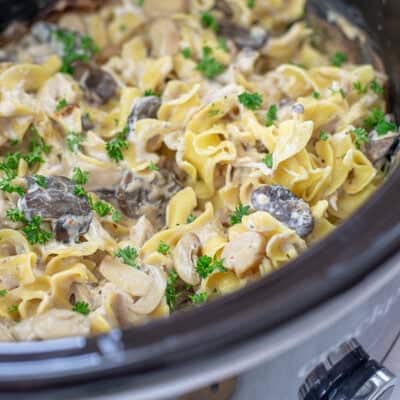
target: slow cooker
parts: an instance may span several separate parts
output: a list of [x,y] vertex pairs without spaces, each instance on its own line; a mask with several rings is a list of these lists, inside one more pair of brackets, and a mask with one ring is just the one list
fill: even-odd
[[[400,286],[400,214],[397,208],[400,203],[400,170],[394,168],[385,184],[355,215],[326,239],[277,272],[239,291],[197,309],[175,314],[170,318],[156,321],[141,327],[90,338],[79,337],[40,342],[0,344],[0,399],[114,399],[152,400],[184,398],[188,399],[283,400],[348,400],[352,399],[389,400],[396,383],[395,375],[383,366],[386,355],[399,334]],[[362,28],[369,36],[369,44],[380,56],[391,79],[391,103],[398,120],[400,116],[400,27],[400,2],[395,0],[314,0],[308,2],[328,18],[328,10],[334,9]],[[0,25],[3,29],[14,19],[31,19],[51,1],[1,0]],[[186,394],[203,387],[207,388],[196,393]]]

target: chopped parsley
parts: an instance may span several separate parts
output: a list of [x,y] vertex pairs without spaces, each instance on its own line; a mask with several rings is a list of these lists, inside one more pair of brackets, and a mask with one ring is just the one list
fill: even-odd
[[0,179],[0,190],[1,190],[8,193],[16,193],[21,196],[22,196],[26,193],[25,192],[24,188],[20,186],[14,185],[11,183],[12,179],[8,178],[2,178],[4,179]]
[[96,202],[92,203],[92,209],[101,217],[105,217],[109,215],[113,210],[113,208],[110,204],[106,202],[101,200],[97,200]]
[[366,94],[368,91],[368,84],[363,85],[360,81],[357,81],[353,83],[353,89],[361,95],[362,94]]
[[8,312],[13,314],[18,312],[18,304],[14,304],[8,307]]
[[269,154],[266,154],[262,161],[263,161],[263,162],[268,168],[272,168],[273,166],[273,154],[271,153],[267,153]]
[[231,225],[235,225],[241,223],[243,217],[249,215],[250,211],[250,206],[244,206],[244,205],[240,203],[236,208],[230,218]]
[[10,143],[10,146],[14,147],[18,145],[20,142],[20,140],[16,139],[12,139],[14,140],[10,140],[9,145]]
[[148,90],[145,90],[144,95],[145,97],[154,96],[160,97],[161,95],[161,94],[150,89],[146,89]]
[[4,289],[2,290],[0,290],[0,297],[4,297],[8,294],[8,290]]
[[19,165],[19,163],[22,157],[22,154],[18,152],[14,152],[16,153],[10,153],[5,156],[3,160],[0,164],[0,170],[2,170],[5,174],[8,179],[12,179],[16,177],[17,176],[17,172]]
[[332,66],[341,67],[344,63],[348,61],[348,58],[346,54],[342,52],[338,51],[332,56],[330,60]]
[[212,49],[209,47],[203,47],[203,53],[202,58],[196,68],[198,70],[203,73],[204,76],[210,79],[212,79],[221,74],[225,71],[225,66],[217,61],[212,55]]
[[159,168],[154,162],[150,162],[150,163],[147,168],[148,170],[153,171],[159,171]]
[[21,210],[17,208],[12,208],[14,209],[8,209],[6,213],[7,218],[13,222],[17,223],[18,222],[26,223],[26,219],[24,214]]
[[329,135],[325,130],[321,130],[320,133],[319,139],[322,141],[327,141],[329,137]]
[[202,278],[206,278],[212,273],[215,271],[222,272],[226,272],[226,270],[223,265],[223,259],[218,260],[216,257],[212,258],[206,255],[203,255],[198,258],[196,265],[196,270],[200,277]]
[[379,95],[382,95],[384,92],[384,88],[380,85],[376,79],[375,79],[370,83],[370,87],[372,91]]
[[33,216],[31,220],[26,223],[22,230],[24,233],[29,243],[33,245],[38,244],[44,245],[50,240],[51,240],[53,236],[52,232],[41,229],[42,219],[40,216]]
[[59,112],[66,107],[70,105],[69,104],[66,100],[65,98],[64,98],[57,102],[57,104],[55,110],[57,112]]
[[136,4],[139,6],[143,6],[144,2],[144,0],[136,0]]
[[127,138],[129,131],[128,127],[125,127],[122,131],[118,133],[116,137],[106,144],[106,149],[108,154],[110,158],[116,162],[122,161],[124,157],[122,152],[123,150],[128,148],[129,144],[128,143]]
[[129,246],[122,248],[118,249],[115,253],[115,256],[121,259],[124,264],[137,268],[138,266],[137,261],[138,253],[137,251],[134,247]]
[[87,184],[89,177],[89,173],[85,171],[82,171],[80,168],[76,167],[73,171],[72,181],[76,184],[79,185],[83,185]]
[[79,301],[75,303],[72,309],[72,311],[79,313],[86,316],[89,315],[90,311],[89,304],[83,301]]
[[355,139],[355,145],[357,149],[360,149],[362,144],[364,143],[368,143],[369,141],[368,132],[363,128],[356,128],[355,130],[351,132],[353,135]]
[[229,50],[226,39],[223,37],[218,37],[217,41],[218,43],[218,48],[219,48],[224,51],[228,53],[229,53]]
[[164,255],[168,255],[170,251],[170,246],[167,244],[161,241],[159,244],[157,251],[162,254]]
[[81,145],[84,140],[84,136],[80,133],[79,133],[71,131],[67,134],[66,140],[67,144],[69,150],[74,153],[81,149]]
[[201,23],[204,28],[209,28],[216,32],[218,28],[217,20],[215,18],[210,12],[206,11],[202,13],[201,18]]
[[182,49],[181,53],[182,55],[185,59],[189,59],[191,57],[192,53],[191,49],[189,47],[185,47],[187,48]]
[[278,110],[276,105],[274,104],[269,107],[269,108],[266,115],[266,126],[270,127],[271,126],[272,126],[277,119],[277,114]]
[[74,194],[79,197],[86,197],[86,199],[88,195],[85,189],[82,185],[78,184],[74,186]]
[[393,123],[388,121],[385,117],[385,113],[381,110],[375,107],[368,115],[364,122],[365,128],[376,131],[380,137],[390,132],[397,130],[397,126]]
[[29,153],[23,157],[30,168],[34,167],[37,164],[41,164],[44,162],[43,157],[44,154],[48,155],[51,149],[51,146],[47,145],[35,127],[32,127],[33,136],[29,145]]
[[255,6],[255,4],[256,0],[247,0],[247,6],[249,9],[253,9]]
[[191,214],[188,216],[186,223],[187,221],[187,224],[190,224],[195,221],[197,217],[195,215]]
[[122,218],[121,213],[117,210],[113,210],[112,215],[112,221],[115,223],[120,222]]
[[245,93],[241,93],[238,97],[240,103],[244,105],[247,109],[253,110],[257,110],[258,109],[262,106],[263,100],[262,96],[258,93],[253,93],[243,92]]
[[174,311],[176,304],[176,300],[177,294],[176,292],[175,285],[178,279],[178,276],[175,270],[171,270],[168,275],[167,281],[166,294],[166,300],[170,311]]
[[61,44],[63,48],[62,65],[60,71],[61,72],[69,74],[73,74],[74,71],[73,64],[78,61],[88,63],[93,56],[99,52],[99,48],[90,36],[86,35],[82,35],[68,30],[59,29],[54,32],[54,38]]
[[206,302],[208,298],[208,294],[205,292],[200,292],[202,293],[197,293],[191,296],[190,297],[191,300],[193,304],[201,304]]
[[39,175],[35,175],[34,177],[33,175],[33,179],[37,185],[43,188],[47,188],[47,178],[45,176]]
[[312,97],[316,99],[319,99],[321,96],[319,92],[315,91],[312,93]]

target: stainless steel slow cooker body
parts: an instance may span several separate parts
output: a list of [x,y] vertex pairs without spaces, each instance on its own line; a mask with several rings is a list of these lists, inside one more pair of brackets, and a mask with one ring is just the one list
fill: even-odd
[[[381,189],[348,221],[325,240],[315,246],[281,270],[242,290],[198,309],[174,315],[168,319],[156,321],[142,327],[92,338],[75,338],[33,343],[0,343],[0,390],[4,397],[17,398],[44,398],[111,398],[158,399],[171,397],[236,374],[247,372],[240,380],[245,386],[246,380],[256,376],[265,389],[265,399],[278,400],[293,400],[297,398],[299,388],[309,372],[340,344],[355,337],[373,357],[381,361],[397,334],[397,308],[400,304],[400,257],[397,253],[400,248],[400,213],[396,210],[400,200],[400,170],[395,170]],[[400,51],[397,47],[400,31],[396,24],[400,15],[400,3],[396,0],[356,0],[340,1],[318,0],[318,5],[323,9],[334,7],[365,29],[382,57],[393,84],[391,89],[393,110],[400,119]],[[237,395],[238,400],[261,397],[240,397],[240,384]],[[0,3],[17,4],[17,0]]]

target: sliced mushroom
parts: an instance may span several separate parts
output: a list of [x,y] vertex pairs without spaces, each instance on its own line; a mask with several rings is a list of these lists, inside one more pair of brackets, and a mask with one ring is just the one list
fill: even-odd
[[157,118],[158,111],[161,106],[161,99],[157,96],[147,96],[138,99],[135,103],[130,114],[128,118],[128,128],[131,135],[134,131],[136,122],[139,120],[148,118],[153,119]]
[[126,172],[116,193],[117,200],[122,211],[128,216],[132,218],[139,218],[145,215],[156,227],[165,226],[165,216],[167,204],[171,197],[182,189],[180,184],[173,173],[164,169],[159,169],[161,170],[141,175],[132,171]]
[[113,98],[114,98],[118,90],[118,86],[113,76],[102,68],[93,63],[75,62],[73,65],[74,72],[73,73],[74,78],[78,81],[88,100],[99,105],[105,104]]
[[175,269],[179,276],[184,282],[193,286],[200,283],[200,278],[196,270],[196,265],[201,246],[201,243],[198,237],[193,233],[187,233],[180,239],[175,248],[173,252],[173,256]]
[[53,309],[45,313],[22,321],[15,325],[13,329],[14,334],[18,340],[41,340],[54,339],[69,336],[87,336],[90,332],[90,326],[89,319],[82,315],[73,311],[58,309]]
[[148,271],[152,282],[147,294],[142,297],[132,305],[131,309],[135,312],[139,314],[144,315],[148,314],[155,310],[160,303],[165,293],[167,285],[167,277],[165,273],[160,268],[150,265],[144,266]]
[[399,134],[391,134],[383,136],[374,135],[370,135],[368,143],[363,146],[363,150],[371,162],[376,163],[380,161],[389,155],[393,147],[394,147],[398,140]]
[[218,31],[220,35],[230,39],[235,43],[238,48],[250,48],[256,50],[262,48],[266,44],[268,37],[267,33],[262,27],[258,26],[254,26],[250,29],[240,26],[228,19],[218,21]]
[[224,260],[224,265],[226,268],[234,270],[237,276],[242,277],[258,268],[265,254],[266,239],[259,232],[247,232],[238,235],[226,245],[220,257]]
[[33,216],[40,216],[43,220],[53,222],[55,235],[57,240],[65,242],[77,241],[81,235],[86,233],[89,229],[90,224],[92,220],[92,214],[90,206],[86,198],[76,196],[74,193],[74,185],[72,181],[65,177],[47,177],[45,181],[46,183],[46,188],[39,186],[32,177],[26,177],[28,189],[25,195],[19,202],[19,208],[24,212],[26,219],[32,219]]
[[312,232],[314,225],[313,217],[309,205],[303,200],[294,195],[291,191],[279,185],[264,185],[253,191],[251,198],[252,206],[258,211],[266,211],[279,221],[295,231],[300,237],[304,238]]
[[174,21],[170,18],[158,18],[150,26],[148,34],[150,39],[151,45],[151,52],[153,57],[158,58],[165,56],[171,56],[179,52],[179,47],[180,37],[178,28]]
[[108,256],[106,256],[103,260],[99,268],[100,273],[109,281],[116,285],[119,288],[133,296],[141,297],[147,294],[152,284],[152,279],[144,272],[140,270],[121,263],[118,259]]

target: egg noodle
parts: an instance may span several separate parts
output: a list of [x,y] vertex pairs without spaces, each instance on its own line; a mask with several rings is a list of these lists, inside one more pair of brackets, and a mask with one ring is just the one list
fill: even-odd
[[30,340],[103,333],[115,328],[142,324],[186,307],[198,305],[235,290],[283,266],[344,221],[377,189],[385,176],[385,158],[396,139],[398,129],[387,114],[384,93],[387,77],[370,65],[356,65],[344,51],[325,53],[313,45],[315,33],[303,19],[305,0],[142,0],[110,1],[93,10],[68,10],[49,22],[37,22],[19,38],[1,49],[0,78],[0,177],[0,341]]

